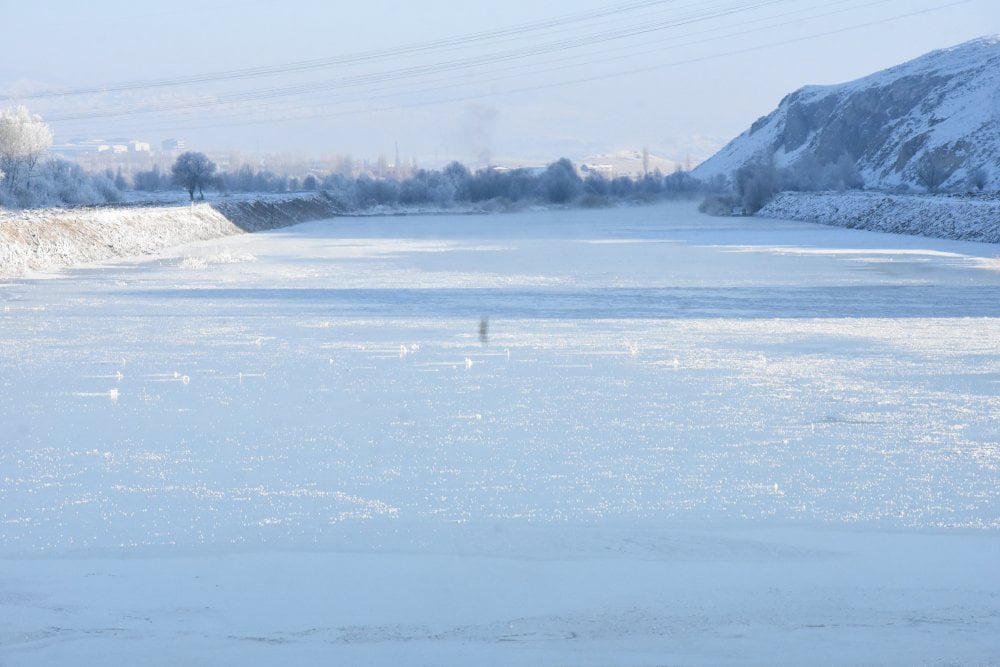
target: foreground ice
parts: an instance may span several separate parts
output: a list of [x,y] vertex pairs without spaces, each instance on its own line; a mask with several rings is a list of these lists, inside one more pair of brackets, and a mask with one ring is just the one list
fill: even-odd
[[706,218],[686,206],[484,216],[340,219],[184,247],[161,257],[0,284],[0,665],[68,664],[617,664],[992,663],[1000,659],[1000,262],[996,246],[879,235],[796,223]]

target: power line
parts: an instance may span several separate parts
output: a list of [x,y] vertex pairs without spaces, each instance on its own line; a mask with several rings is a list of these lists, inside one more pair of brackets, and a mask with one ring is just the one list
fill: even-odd
[[132,91],[270,76],[383,60],[394,57],[407,56],[449,49],[470,44],[585,22],[651,7],[677,3],[677,0],[635,0],[583,13],[566,15],[529,23],[525,23],[501,29],[480,32],[428,42],[361,52],[334,57],[299,61],[178,77],[127,81],[96,86],[72,88],[14,96],[10,95],[0,96],[1,101],[21,101],[104,93]]
[[[481,84],[556,72],[658,53],[729,38],[744,36],[750,33],[778,28],[806,20],[815,20],[850,11],[887,3],[894,0],[869,0],[863,3],[856,0],[841,0],[834,4],[847,5],[836,9],[817,13],[809,9],[782,13],[778,16],[761,17],[747,21],[743,19],[737,29],[730,26],[717,26],[687,33],[678,37],[685,37],[721,33],[714,37],[684,41],[672,40],[666,43],[659,39],[655,48],[637,51],[631,43],[620,46],[583,60],[576,55],[564,56],[553,61],[552,66],[525,70],[521,64],[510,65],[487,72],[478,72],[476,83]],[[424,94],[440,92],[467,85],[467,81],[457,81],[450,76],[443,78],[421,80],[418,89],[392,90],[379,89],[346,95],[316,97],[317,88],[309,87],[302,92],[310,94],[312,104],[329,103],[343,103],[400,97],[413,94]],[[202,104],[189,102],[178,104],[172,111],[183,111],[185,116],[191,116],[201,108],[239,101],[234,98],[216,100]],[[118,113],[97,113],[93,117],[137,116],[144,113],[165,112],[162,108],[139,111],[130,108]],[[73,116],[68,118],[58,117],[48,119],[57,123],[90,118],[87,116]],[[767,23],[751,30],[746,26]],[[638,46],[648,46],[655,43],[646,41]],[[262,101],[264,97],[255,97],[253,101]],[[257,106],[254,111],[259,113],[261,107]],[[774,19],[788,19],[776,23]],[[809,13],[804,18],[799,15]],[[795,19],[788,18],[798,15]]]
[[651,23],[646,21],[622,27],[524,47],[495,52],[491,54],[448,60],[425,65],[416,65],[374,73],[353,75],[317,82],[308,82],[285,86],[256,89],[195,100],[166,103],[140,110],[130,107],[124,110],[102,109],[81,113],[49,116],[50,122],[91,119],[211,107],[234,102],[250,102],[324,91],[400,81],[443,72],[455,72],[478,69],[490,64],[521,60],[640,36],[785,3],[790,0],[759,0],[752,4],[739,7],[727,7],[662,19]]
[[[366,113],[376,113],[480,100],[503,95],[513,95],[547,90],[654,71],[667,68],[693,64],[783,46],[897,21],[966,4],[973,0],[956,0],[920,10],[901,13],[888,17],[798,37],[686,59],[653,64],[636,68],[619,69],[613,72],[497,91],[454,96],[450,97],[350,110],[325,110],[314,113],[289,115],[281,118],[253,118],[245,120],[234,118],[224,122],[184,125],[172,124],[141,128],[147,131],[156,127],[170,129],[203,129],[254,125],[266,123],[292,122],[316,119],[341,117]],[[883,3],[892,0],[875,0],[840,10],[813,15],[806,18],[820,18],[835,13]],[[763,29],[770,29],[786,24],[778,23],[754,30],[725,34],[715,39],[724,39],[738,34],[743,35]],[[390,98],[405,94],[393,91],[367,96],[365,100]],[[446,78],[443,86],[433,89],[424,89],[416,92],[437,92],[455,87],[462,84],[450,84]],[[177,109],[190,116],[201,107],[188,105]],[[542,74],[557,70],[568,69],[568,65],[535,72],[531,74]],[[68,118],[57,122],[77,122],[83,118]],[[703,34],[713,32],[719,28],[714,28],[690,34]],[[512,78],[518,74],[494,78],[493,81]],[[112,115],[136,117],[137,112]],[[716,41],[710,38],[687,44]],[[796,13],[786,12],[776,19]],[[636,54],[627,54],[617,59],[634,56]]]

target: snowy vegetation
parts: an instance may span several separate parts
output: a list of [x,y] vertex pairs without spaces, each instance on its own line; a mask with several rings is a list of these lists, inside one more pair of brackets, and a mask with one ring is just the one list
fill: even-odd
[[193,202],[196,191],[202,200],[206,189],[223,193],[257,193],[321,192],[336,201],[342,211],[363,211],[379,207],[429,207],[443,209],[473,205],[480,209],[502,210],[523,205],[546,205],[600,207],[619,203],[648,202],[670,197],[691,196],[704,190],[701,183],[682,170],[666,176],[657,170],[636,179],[626,176],[610,178],[595,172],[581,172],[565,157],[541,169],[487,167],[474,172],[456,161],[441,170],[416,170],[409,178],[377,178],[369,175],[349,176],[342,173],[289,175],[243,165],[231,171],[220,170],[203,152],[181,153],[168,172],[158,165],[133,174],[131,185],[120,170],[89,173],[77,164],[55,158],[43,159],[52,141],[52,133],[42,120],[23,107],[5,111],[0,118],[0,163],[3,186],[0,190],[0,207],[16,209],[107,204],[123,201],[125,190],[146,193],[184,190]]
[[[380,207],[395,208],[420,207],[440,209],[468,206],[501,210],[519,205],[537,204],[594,207],[624,202],[645,202],[680,196],[692,196],[704,190],[702,184],[685,172],[676,172],[667,176],[654,171],[639,179],[622,176],[610,179],[594,172],[582,176],[568,159],[562,158],[541,169],[511,169],[488,167],[474,172],[460,162],[453,162],[440,170],[417,170],[408,178],[378,178],[367,175],[354,177],[339,173],[324,175],[308,174],[303,177],[273,172],[244,165],[233,171],[221,171],[203,180],[203,185],[222,194],[259,193],[322,192],[338,202],[343,211],[363,211]],[[174,178],[157,168],[135,174],[134,190],[144,192],[167,191],[185,183],[176,176],[179,166],[174,165]],[[179,170],[187,174],[187,165]]]
[[710,194],[702,204],[701,211],[719,215],[737,211],[743,214],[754,214],[766,205],[777,193],[785,191],[840,191],[861,189],[864,185],[863,179],[854,162],[845,154],[835,162],[824,163],[814,156],[808,155],[791,167],[779,168],[773,159],[762,159],[742,165],[733,174],[731,185],[721,186],[722,194]]
[[204,189],[211,184],[217,166],[202,153],[194,152],[185,152],[178,157],[172,168],[173,182],[187,191],[191,201],[194,201],[194,191],[198,190],[200,199],[204,200]]
[[700,191],[701,185],[685,173],[679,172],[666,177],[655,173],[640,179],[621,177],[609,179],[597,174],[581,177],[571,162],[564,158],[550,164],[543,170],[486,168],[473,172],[456,161],[439,171],[419,170],[409,179],[398,181],[375,179],[364,176],[354,179],[332,174],[319,182],[318,187],[343,203],[346,209],[362,210],[374,207],[421,206],[440,208],[468,205],[497,209],[503,209],[526,204],[596,207],[625,202],[641,202],[676,196],[692,195]]
[[13,208],[31,208],[48,206],[97,204],[121,201],[121,180],[116,184],[116,175],[109,173],[88,174],[77,165],[64,160],[42,159],[52,142],[52,132],[39,116],[32,114],[23,105],[0,112],[0,207]]

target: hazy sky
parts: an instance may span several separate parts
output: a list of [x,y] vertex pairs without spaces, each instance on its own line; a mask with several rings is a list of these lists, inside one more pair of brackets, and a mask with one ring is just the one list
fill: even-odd
[[546,0],[390,2],[174,0],[169,4],[108,0],[15,3],[3,1],[5,57],[0,63],[0,108],[22,102],[51,122],[58,143],[82,137],[129,137],[157,143],[167,137],[185,138],[189,146],[206,150],[295,151],[313,155],[393,156],[397,142],[401,155],[430,165],[453,157],[471,163],[487,159],[544,160],[641,149],[672,159],[703,158],[777,105],[782,96],[803,85],[844,82],[937,49],[1000,32],[1000,3],[996,0],[704,0]]

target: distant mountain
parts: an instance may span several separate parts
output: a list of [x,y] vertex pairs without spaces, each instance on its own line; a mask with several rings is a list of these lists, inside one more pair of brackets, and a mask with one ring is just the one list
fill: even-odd
[[846,84],[804,87],[785,97],[774,112],[759,120],[693,172],[701,179],[731,175],[737,168],[754,161],[774,159],[776,167],[809,167],[853,163],[868,187],[964,188],[976,183],[988,189],[1000,189],[1000,36],[974,40],[952,48],[935,51],[903,64]]

